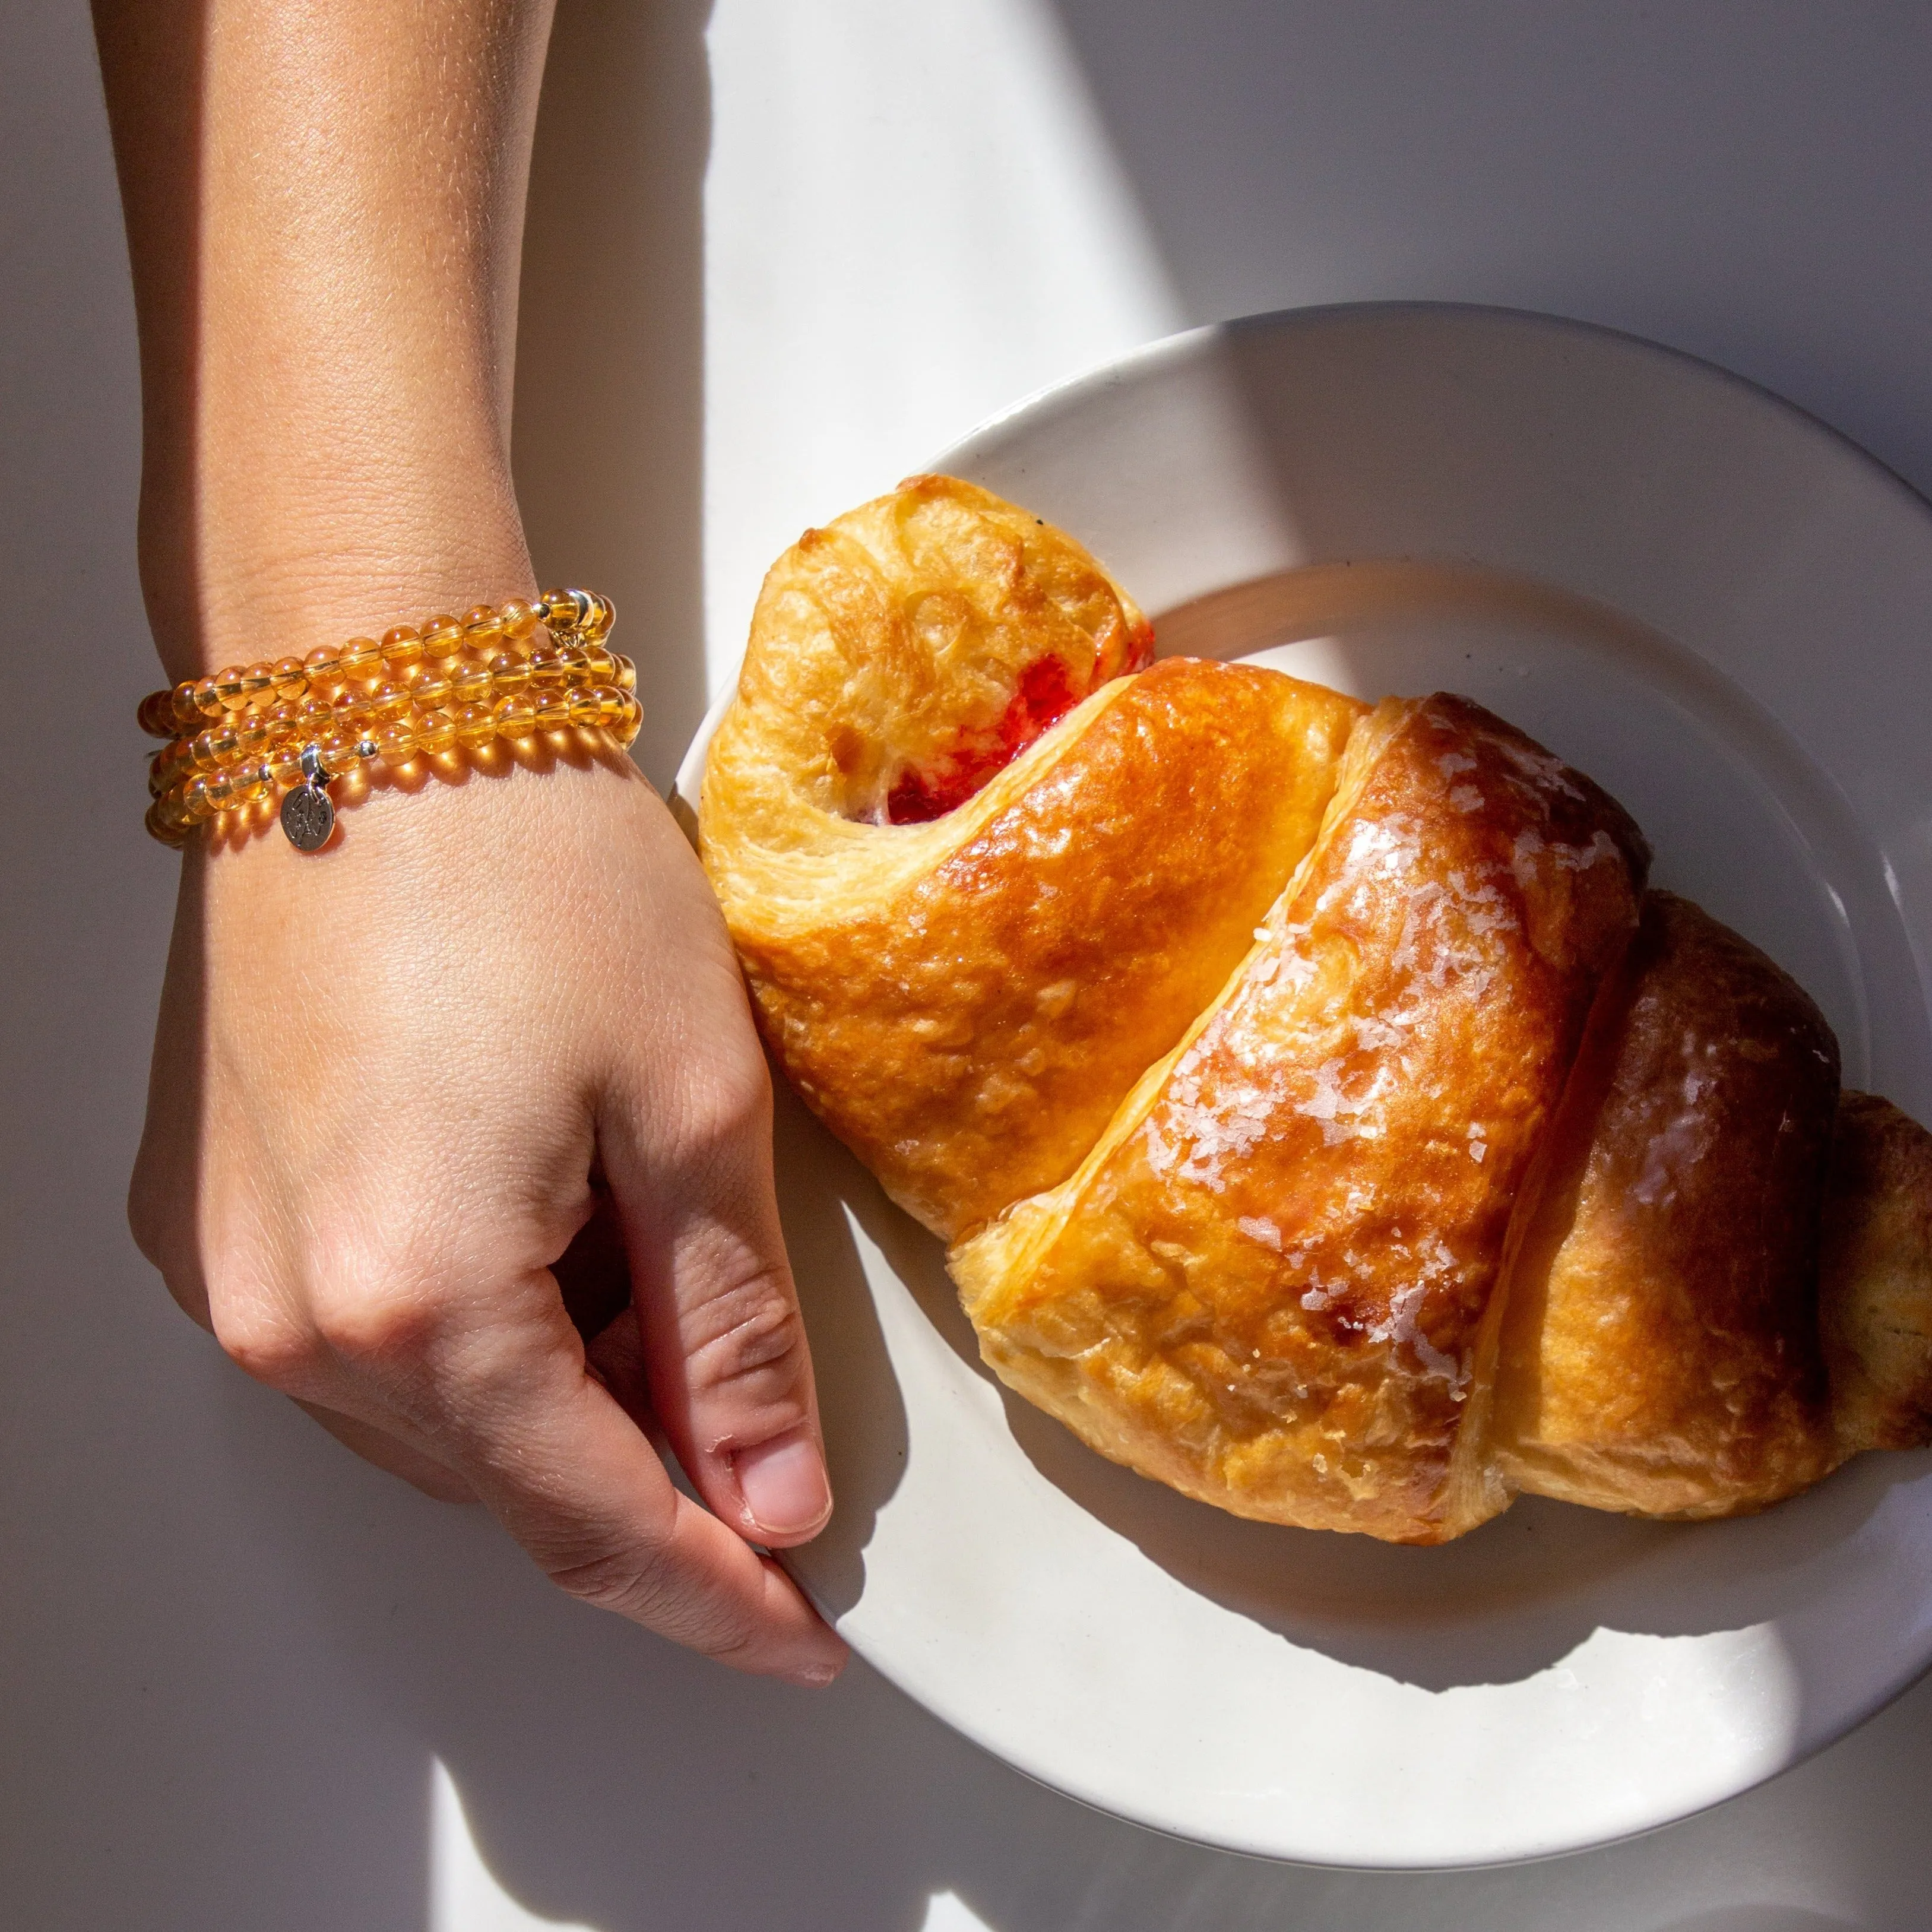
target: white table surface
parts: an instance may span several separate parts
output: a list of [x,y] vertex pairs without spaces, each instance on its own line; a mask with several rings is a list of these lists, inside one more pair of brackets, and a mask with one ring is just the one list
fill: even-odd
[[[151,674],[132,562],[137,434],[131,320],[105,130],[78,0],[16,0],[0,11],[0,573],[12,618],[0,728],[0,982],[6,989],[0,1163],[0,1928],[476,1932],[534,1925],[773,1932],[1152,1932],[1153,1928],[1924,1932],[1932,1685],[1772,1786],[1643,1841],[1534,1868],[1442,1879],[1276,1869],[1164,1841],[1046,1794],[953,1737],[860,1665],[822,1696],[739,1680],[549,1592],[478,1513],[440,1509],[365,1468],[219,1358],[134,1253],[122,1220],[176,862],[140,835],[141,760],[134,734],[72,732],[80,681],[133,700]],[[887,486],[988,412],[1046,382],[1185,322],[1280,305],[1396,296],[1500,302],[1613,322],[1714,358],[1786,393],[1932,488],[1932,9],[1791,0],[1643,4],[1223,0],[563,0],[538,155],[520,386],[518,464],[541,568],[610,587],[655,691],[641,754],[662,779],[736,651],[761,567],[801,526]]]

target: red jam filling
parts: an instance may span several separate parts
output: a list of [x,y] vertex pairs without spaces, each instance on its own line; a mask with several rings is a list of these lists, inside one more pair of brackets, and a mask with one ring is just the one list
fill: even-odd
[[892,787],[886,801],[886,821],[893,824],[926,823],[940,818],[965,802],[1072,708],[1083,694],[1072,689],[1064,662],[1049,656],[1028,665],[1002,718],[990,731],[973,734],[933,770],[906,771]]

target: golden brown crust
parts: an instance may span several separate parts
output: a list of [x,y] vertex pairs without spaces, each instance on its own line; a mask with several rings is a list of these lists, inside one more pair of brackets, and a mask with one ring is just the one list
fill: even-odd
[[1886,1100],[1848,1090],[1841,1099],[1826,1195],[1820,1279],[1821,1321],[1840,1450],[1846,1456],[1870,1448],[1906,1449],[1932,1444],[1932,1135]]
[[[794,760],[802,715],[840,724],[848,685],[868,675],[862,634],[839,652],[806,650],[769,598],[704,788],[702,842],[768,1040],[797,1089],[908,1211],[952,1237],[1071,1173],[1144,1068],[1172,1047],[1252,943],[1252,928],[1314,839],[1359,703],[1270,671],[1176,659],[1109,683],[962,806],[927,824],[853,824],[808,804],[814,767]],[[980,584],[989,540],[961,538],[948,565],[928,530],[925,571],[902,595],[928,599],[946,568],[988,608],[1000,600]],[[901,682],[916,687],[925,742],[944,753],[937,702],[949,688],[944,663],[919,672],[902,637]],[[1022,637],[982,638],[982,655],[1020,658],[1037,643],[1036,623]],[[788,782],[796,788],[784,836],[771,831],[766,794]],[[859,514],[897,524],[932,507],[924,497]],[[885,574],[870,566],[838,596],[872,597]],[[833,599],[838,572],[814,564],[818,597]],[[806,689],[801,666],[815,663],[829,687]],[[856,771],[890,770],[868,750],[852,760]],[[874,721],[889,740],[899,728],[886,706]],[[1038,611],[1004,578],[1006,599]],[[1063,558],[1056,583],[1078,577]]]
[[1604,988],[1534,1186],[1526,1190],[1507,1295],[1496,1409],[1496,1455],[1506,1478],[1520,1488],[1602,1508],[1653,1516],[1706,1517],[1750,1511],[1813,1484],[1836,1463],[1818,1336],[1816,1262],[1819,1208],[1839,1087],[1836,1039],[1809,996],[1761,952],[1687,900],[1653,892],[1625,966]]
[[1150,1072],[1076,1176],[955,1251],[952,1266],[988,1360],[1005,1379],[1107,1455],[1239,1514],[1412,1541],[1443,1540],[1504,1504],[1480,1466],[1480,1334],[1518,1184],[1558,1096],[1598,980],[1628,939],[1647,853],[1616,802],[1514,730],[1462,698],[1384,704],[1358,732],[1319,842],[1231,986],[1174,1058]]

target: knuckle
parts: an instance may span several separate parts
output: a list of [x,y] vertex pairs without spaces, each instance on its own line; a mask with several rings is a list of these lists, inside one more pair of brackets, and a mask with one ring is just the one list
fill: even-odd
[[428,1346],[436,1318],[434,1305],[406,1273],[377,1265],[352,1266],[338,1274],[314,1297],[313,1312],[320,1340],[334,1357],[352,1368],[378,1369],[421,1356]]
[[314,1333],[285,1313],[269,1298],[256,1294],[238,1295],[230,1293],[212,1298],[209,1309],[212,1328],[223,1351],[250,1377],[271,1387],[285,1390],[304,1384],[316,1364],[319,1354]]
[[704,1068],[702,1078],[694,1084],[686,1104],[682,1138],[688,1157],[702,1162],[758,1141],[768,1132],[772,1103],[769,1072],[761,1056],[736,1054],[722,1056]]
[[796,1394],[802,1358],[803,1328],[796,1308],[773,1277],[765,1274],[715,1294],[686,1314],[685,1336],[687,1378],[694,1390],[713,1394],[727,1392],[754,1395],[765,1406]]

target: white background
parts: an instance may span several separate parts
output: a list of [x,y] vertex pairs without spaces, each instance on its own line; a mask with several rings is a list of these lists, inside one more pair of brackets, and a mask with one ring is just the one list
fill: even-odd
[[[152,678],[131,559],[137,440],[131,322],[110,168],[83,12],[74,0],[16,0],[0,12],[0,574],[8,622],[0,753],[0,1928],[488,1932],[508,1927],[1041,1932],[1283,1928],[1604,1932],[1922,1932],[1932,1687],[1774,1786],[1643,1842],[1535,1868],[1439,1880],[1282,1870],[1172,1844],[1076,1808],[985,1759],[859,1666],[820,1696],[737,1680],[548,1592],[478,1514],[438,1509],[366,1468],[220,1360],[134,1256],[121,1219],[176,862],[140,835],[140,744],[111,724]],[[1269,307],[1387,296],[1539,307],[1633,328],[1721,362],[1790,395],[1932,488],[1932,10],[1919,4],[1361,4],[1361,0],[563,0],[537,160],[520,376],[518,458],[541,570],[612,588],[652,692],[643,756],[663,778],[736,651],[760,568],[800,529],[874,492],[1024,392],[1183,323]]]

